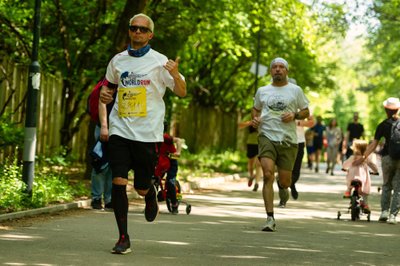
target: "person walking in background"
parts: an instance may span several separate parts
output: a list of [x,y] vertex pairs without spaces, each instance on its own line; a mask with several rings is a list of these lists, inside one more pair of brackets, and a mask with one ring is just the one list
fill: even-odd
[[248,131],[246,141],[246,147],[247,151],[246,153],[247,159],[248,181],[248,186],[251,187],[254,181],[253,191],[257,191],[259,187],[259,182],[262,176],[262,172],[261,165],[257,157],[258,153],[258,131],[252,125],[251,120],[247,120],[239,123],[239,129],[248,128]]
[[276,227],[273,205],[274,195],[273,185],[275,178],[275,167],[277,167],[279,179],[279,184],[283,189],[288,188],[291,184],[291,180],[292,172],[297,152],[296,120],[302,120],[309,117],[308,100],[299,86],[288,82],[289,64],[284,58],[275,58],[270,65],[270,73],[272,77],[272,84],[258,88],[255,96],[252,114],[252,126],[259,129],[259,156],[263,172],[264,183],[263,184],[263,194],[264,204],[267,216],[267,221],[261,231],[275,231]]
[[96,142],[94,148],[90,152],[92,159],[91,186],[91,194],[92,198],[91,205],[93,209],[102,209],[103,207],[102,202],[103,198],[105,209],[112,209],[112,200],[111,196],[112,184],[112,174],[108,159],[107,152],[107,142],[100,141],[100,126],[96,125],[94,134]]
[[[304,127],[310,127],[314,126],[314,120],[311,114],[307,119],[303,120],[296,120],[296,132],[298,144],[298,149],[292,173],[292,181],[290,187],[290,191],[293,199],[296,200],[298,199],[298,192],[296,186],[296,184],[300,177],[301,168],[304,155],[305,142],[306,142],[305,138],[305,134]],[[282,208],[286,208],[286,204],[289,199],[289,194],[288,189],[282,188],[279,184],[278,177],[277,179],[278,183],[279,195],[280,201],[278,206]],[[289,82],[297,85],[296,79],[289,78]]]
[[338,157],[339,147],[342,141],[342,133],[341,129],[337,126],[337,121],[334,117],[330,122],[325,132],[325,138],[326,136],[328,146],[327,147],[327,166],[326,173],[330,173],[332,177],[334,174],[334,170]]
[[[397,122],[399,119],[398,113],[400,109],[400,102],[399,98],[390,97],[383,102],[383,104],[387,118],[378,125],[376,129],[373,141],[368,146],[363,156],[357,160],[352,164],[357,165],[362,164],[376,149],[382,137],[385,138],[384,145],[380,152],[381,158],[383,182],[381,196],[381,214],[378,221],[387,222],[391,224],[397,224],[396,217],[399,211],[400,203],[400,159],[394,159],[389,154],[389,149],[391,138],[393,124]],[[391,195],[393,190],[393,196]]]
[[311,170],[313,169],[313,165],[315,152],[313,143],[314,139],[314,131],[311,129],[313,128],[308,128],[305,132],[305,139],[307,155],[307,167],[310,171]]
[[363,140],[359,140],[355,139],[353,142],[352,147],[354,154],[347,159],[347,160],[343,162],[342,168],[347,171],[346,180],[347,189],[344,193],[344,198],[350,198],[352,185],[351,184],[354,179],[357,179],[361,181],[361,195],[362,197],[361,206],[364,212],[368,214],[370,211],[368,204],[368,197],[370,193],[371,184],[371,180],[369,170],[370,168],[374,174],[378,174],[378,166],[369,159],[364,160],[361,164],[357,165],[353,165],[354,160],[361,159],[365,156],[365,152],[368,145],[367,141]]
[[344,157],[349,158],[353,153],[353,152],[351,148],[353,139],[362,139],[364,133],[364,129],[363,125],[359,122],[359,116],[358,112],[354,112],[353,116],[353,120],[352,122],[348,124],[346,134],[343,142],[342,151],[346,156]]
[[[109,157],[113,176],[112,199],[114,211],[119,233],[119,238],[111,252],[115,254],[126,254],[131,252],[128,230],[128,200],[126,192],[126,187],[128,183],[128,173],[132,168],[134,172],[134,187],[138,194],[145,197],[145,219],[150,222],[155,220],[159,210],[156,195],[156,190],[152,182],[152,178],[157,161],[158,149],[163,139],[163,122],[165,114],[165,105],[163,98],[167,87],[180,97],[186,96],[186,84],[183,76],[178,71],[178,60],[172,60],[150,48],[149,41],[154,37],[154,24],[151,18],[144,14],[138,14],[129,19],[128,32],[130,39],[130,44],[126,50],[115,55],[111,60],[108,65],[105,77],[105,83],[100,93],[100,99],[103,105],[113,101],[112,93],[117,89],[115,103],[109,117],[109,129],[101,127],[101,135],[109,137]],[[99,106],[99,111],[104,113],[104,109]]]
[[319,164],[322,150],[323,146],[323,139],[325,128],[325,127],[322,123],[322,117],[318,115],[316,119],[316,123],[313,128],[312,126],[312,130],[314,133],[313,143],[313,147],[315,154],[315,172],[318,173],[319,171]]
[[[112,172],[109,164],[108,151],[108,136],[101,135],[101,128],[108,128],[108,117],[115,101],[113,100],[107,105],[99,103],[99,90],[105,81],[103,76],[91,93],[88,99],[88,110],[92,121],[96,123],[95,130],[94,129],[95,144],[94,148],[89,153],[92,159],[91,186],[91,190],[92,200],[91,205],[93,209],[103,209],[102,197],[104,201],[104,209],[112,209]],[[98,110],[102,108],[101,114]]]
[[312,115],[309,116],[309,117],[304,120],[296,120],[296,130],[298,141],[298,150],[295,161],[294,167],[292,173],[292,183],[290,187],[292,196],[295,201],[298,197],[298,192],[295,185],[299,179],[301,171],[302,163],[304,155],[305,141],[305,134],[304,127],[313,127],[315,122]]
[[[304,127],[312,127],[314,124],[314,120],[311,115],[305,120],[296,120],[296,131],[298,142],[298,150],[295,161],[292,173],[292,181],[290,187],[290,191],[293,199],[296,200],[298,199],[298,192],[296,186],[296,184],[299,179],[302,165],[302,161],[304,156],[305,140],[305,136]],[[277,177],[279,193],[279,199],[280,199],[278,207],[285,208],[288,200],[289,200],[289,193],[287,187],[286,189],[282,188],[279,184],[279,177]]]

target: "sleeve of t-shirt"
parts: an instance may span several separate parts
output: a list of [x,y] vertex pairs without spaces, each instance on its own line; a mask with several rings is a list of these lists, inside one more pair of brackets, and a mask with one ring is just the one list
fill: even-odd
[[378,141],[382,138],[383,134],[383,123],[379,124],[375,132],[374,139]]
[[108,83],[114,84],[118,85],[118,77],[115,72],[114,64],[115,56],[109,63],[107,67],[106,74],[106,76],[105,77]]
[[298,87],[297,94],[297,99],[298,109],[302,110],[309,107],[309,101],[305,95],[303,91],[300,87]]
[[254,100],[254,104],[253,107],[258,110],[261,110],[262,109],[262,105],[260,99],[260,90],[258,89],[255,96]]

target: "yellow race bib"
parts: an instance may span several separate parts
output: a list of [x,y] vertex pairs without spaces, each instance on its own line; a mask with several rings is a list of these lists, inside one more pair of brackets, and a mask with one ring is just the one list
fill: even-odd
[[118,112],[120,117],[142,117],[147,115],[146,102],[146,87],[136,87],[132,88],[118,88]]

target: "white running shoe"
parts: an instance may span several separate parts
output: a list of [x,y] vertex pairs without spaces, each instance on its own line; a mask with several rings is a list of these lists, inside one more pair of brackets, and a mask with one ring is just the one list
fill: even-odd
[[382,212],[379,218],[380,223],[381,222],[386,222],[388,219],[389,215],[389,211],[385,210],[383,211]]
[[393,214],[390,214],[389,217],[388,221],[386,221],[390,224],[396,224],[397,223],[396,218],[397,217]]
[[266,224],[263,228],[262,231],[268,231],[272,232],[276,230],[276,224],[274,218],[270,216],[269,217],[268,215]]

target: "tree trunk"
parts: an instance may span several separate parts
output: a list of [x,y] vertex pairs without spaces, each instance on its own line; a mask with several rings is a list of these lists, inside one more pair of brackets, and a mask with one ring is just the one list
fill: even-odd
[[142,13],[146,6],[147,2],[147,0],[127,0],[123,11],[120,16],[114,40],[114,46],[116,50],[114,51],[119,52],[125,49],[126,49],[127,45],[129,42],[128,31],[128,27],[130,18],[134,16],[135,14]]

